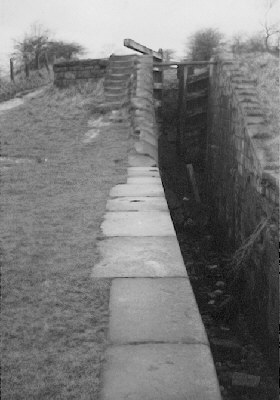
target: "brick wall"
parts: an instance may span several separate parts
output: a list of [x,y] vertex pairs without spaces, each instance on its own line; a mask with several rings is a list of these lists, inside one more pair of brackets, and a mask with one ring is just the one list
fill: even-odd
[[252,323],[261,334],[271,358],[277,363],[278,321],[278,300],[279,296],[278,273],[278,218],[279,188],[277,178],[279,172],[278,157],[279,157],[277,140],[272,136],[260,106],[257,93],[256,82],[246,79],[240,72],[238,64],[230,54],[221,54],[216,57],[217,64],[212,66],[210,72],[210,84],[208,120],[207,157],[208,193],[218,219],[221,232],[233,249],[237,249],[252,233],[260,221],[271,216],[266,228],[258,238],[253,246],[253,250],[244,270],[245,286],[244,292],[246,307],[252,317]]
[[108,59],[89,59],[85,60],[74,60],[66,61],[54,64],[53,68],[54,72],[54,84],[58,87],[67,87],[78,82],[82,81],[86,81],[95,80],[104,77],[108,63]]

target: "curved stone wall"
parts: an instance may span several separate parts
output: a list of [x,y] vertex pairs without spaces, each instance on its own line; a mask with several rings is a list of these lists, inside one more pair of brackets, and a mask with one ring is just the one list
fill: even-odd
[[244,242],[254,231],[260,222],[268,219],[265,228],[252,244],[251,254],[243,271],[246,283],[246,290],[241,295],[247,297],[246,301],[252,315],[259,317],[254,320],[255,330],[261,332],[263,343],[265,341],[271,357],[277,362],[277,355],[275,349],[278,338],[278,233],[279,209],[279,189],[278,180],[279,166],[278,162],[279,156],[277,139],[271,133],[258,100],[256,82],[242,75],[237,61],[232,58],[230,54],[221,54],[215,58],[218,64],[211,66],[208,114],[208,144],[207,154],[208,194],[211,199],[223,233],[234,250],[241,246]]

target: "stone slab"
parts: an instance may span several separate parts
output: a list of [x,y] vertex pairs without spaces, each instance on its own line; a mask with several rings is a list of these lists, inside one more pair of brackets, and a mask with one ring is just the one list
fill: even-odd
[[101,228],[105,236],[176,236],[172,221],[168,212],[161,211],[149,212],[144,212],[141,211],[137,212],[107,212],[104,221],[101,225]]
[[127,278],[125,279],[115,279],[112,285],[110,297],[110,309],[109,338],[113,344],[127,344],[151,342],[176,343],[199,343],[208,344],[206,333],[195,299],[190,283],[188,278],[170,278],[160,279],[144,278],[132,279]]
[[155,160],[158,161],[158,146],[147,142],[140,138],[140,140],[135,142],[134,145],[135,150],[140,154],[147,154]]
[[159,177],[159,169],[156,167],[130,167],[126,170],[128,171],[128,176],[150,176]]
[[194,345],[180,344],[139,344],[135,345],[113,346],[108,348],[106,352],[106,359],[103,377],[103,388],[101,392],[101,400],[217,400],[221,400],[221,396],[212,357],[208,346],[199,344]]
[[128,177],[127,180],[127,184],[142,184],[147,185],[154,184],[158,184],[162,186],[162,183],[161,178],[157,177],[143,177],[137,176],[139,177]]
[[157,162],[155,160],[148,156],[139,154],[132,154],[128,156],[128,164],[133,167],[152,167],[157,166]]
[[92,277],[182,277],[187,277],[186,269],[184,263],[176,237],[115,237],[103,240],[98,243],[98,248],[101,260],[98,264],[94,266],[92,273]]
[[106,209],[110,211],[168,211],[168,206],[166,201],[164,197],[121,197],[107,200]]
[[149,184],[145,185],[141,184],[120,184],[113,187],[110,191],[110,196],[113,197],[164,197],[164,191],[162,186],[157,184]]

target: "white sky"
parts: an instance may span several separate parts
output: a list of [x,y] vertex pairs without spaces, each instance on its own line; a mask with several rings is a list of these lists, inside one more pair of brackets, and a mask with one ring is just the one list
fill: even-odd
[[125,52],[123,45],[123,38],[131,38],[155,50],[162,48],[170,48],[175,50],[177,57],[183,56],[187,37],[198,29],[208,27],[214,27],[229,35],[241,31],[251,33],[261,28],[261,22],[264,17],[264,0],[0,0],[0,60],[5,60],[13,48],[13,39],[22,38],[24,33],[28,31],[32,23],[37,22],[42,24],[52,32],[54,38],[58,40],[74,41],[86,47],[88,51],[85,57],[108,57],[112,52],[119,53]]

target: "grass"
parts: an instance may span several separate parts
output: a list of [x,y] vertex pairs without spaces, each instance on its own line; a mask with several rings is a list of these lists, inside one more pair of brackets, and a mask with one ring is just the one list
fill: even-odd
[[109,190],[114,185],[124,180],[127,149],[126,132],[103,128],[97,139],[89,144],[84,142],[85,133],[88,129],[87,122],[94,111],[94,106],[102,97],[102,85],[93,86],[87,85],[83,88],[66,90],[48,89],[41,95],[27,102],[22,106],[0,115],[2,143],[2,170],[2,219],[1,223],[2,257],[2,398],[6,400],[13,399],[96,399],[99,388],[99,376],[106,340],[110,281],[90,279],[91,270],[99,257],[96,247]]
[[16,81],[12,82],[7,79],[0,77],[0,102],[10,99],[16,96],[18,93],[30,90],[49,84],[52,80],[52,71],[49,75],[46,70],[42,70],[38,71],[30,71],[30,77],[26,78],[24,72],[14,76]]

